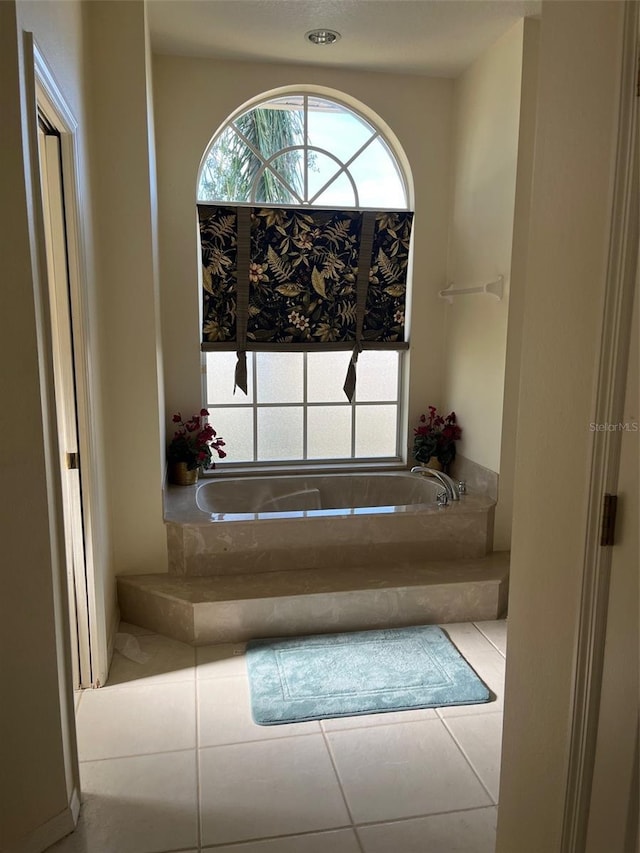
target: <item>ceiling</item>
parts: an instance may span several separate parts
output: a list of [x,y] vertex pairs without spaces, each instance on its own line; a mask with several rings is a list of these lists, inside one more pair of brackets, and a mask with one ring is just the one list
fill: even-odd
[[[457,76],[520,18],[540,14],[540,0],[148,0],[152,48],[157,53],[298,64],[451,77]],[[305,33],[314,28],[330,28],[342,33],[341,41],[329,46],[314,46],[305,39]]]

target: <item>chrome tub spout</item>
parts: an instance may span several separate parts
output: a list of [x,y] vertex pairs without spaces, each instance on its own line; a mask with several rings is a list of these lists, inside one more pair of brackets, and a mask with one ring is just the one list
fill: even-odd
[[425,476],[430,476],[436,478],[444,488],[447,496],[450,501],[460,501],[460,495],[458,486],[453,479],[443,472],[433,469],[420,466],[415,466],[411,469],[411,473],[418,473]]

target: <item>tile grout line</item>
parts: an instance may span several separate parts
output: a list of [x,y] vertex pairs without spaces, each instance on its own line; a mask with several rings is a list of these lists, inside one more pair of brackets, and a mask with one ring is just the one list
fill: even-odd
[[144,687],[150,688],[174,684],[183,684],[190,683],[193,679],[189,677],[176,678],[166,677],[167,673],[158,673],[158,674],[132,679],[128,681],[119,683],[107,683],[99,688],[100,693],[105,692],[111,693],[121,689],[128,690]]
[[[465,661],[471,665],[475,669],[472,664],[470,658],[474,658],[475,654],[497,651],[500,656],[504,657],[499,650],[481,630],[474,622],[465,623],[463,624],[472,626],[477,633],[471,640],[472,644],[480,639],[486,648],[474,649],[463,651],[462,648],[451,635],[448,635],[451,642]],[[459,640],[463,647],[465,638],[461,637]]]
[[[413,711],[434,711],[433,716],[429,715],[422,718],[416,719],[401,720],[392,722],[370,723],[364,723],[336,728],[324,729],[322,726],[322,731],[326,731],[327,734],[332,734],[360,730],[403,725],[412,725],[425,722],[431,720],[437,719],[437,709],[434,705],[433,707],[417,708],[411,708],[404,711],[391,710],[388,714],[395,713],[410,713]],[[384,712],[375,713],[373,712],[368,712],[365,714],[333,718],[327,719],[352,719],[365,718],[369,716],[377,716],[382,718],[388,715]],[[319,720],[320,724],[323,721]]]
[[261,844],[264,842],[276,842],[282,839],[293,839],[310,837],[324,835],[335,832],[353,829],[351,825],[346,825],[327,829],[315,830],[311,830],[274,836],[261,836],[237,841],[227,842],[202,847],[202,851],[213,851],[229,847],[241,847],[247,845]]
[[[281,839],[300,838],[320,836],[350,829],[366,828],[374,826],[383,826],[389,824],[399,824],[415,820],[445,815],[463,814],[470,812],[496,809],[496,804],[492,803],[484,805],[436,812],[422,813],[400,818],[387,818],[383,820],[367,821],[321,830],[311,830],[304,832],[289,833],[276,836],[262,836],[231,842],[227,842],[202,847],[202,853],[228,847],[240,847],[250,844],[258,844],[271,841],[275,842]],[[180,853],[180,851],[170,851],[170,853]],[[361,848],[360,839],[356,837]],[[184,848],[188,851],[193,848]]]
[[208,750],[247,744],[262,743],[285,742],[290,739],[299,737],[302,738],[317,736],[322,731],[320,730],[299,733],[281,736],[253,738],[242,740],[237,740],[221,743],[208,745],[204,744],[199,748]]
[[444,719],[442,721],[446,730],[452,739],[456,747],[474,774],[491,801],[491,805],[498,806],[497,798],[495,801],[492,793],[491,793],[473,764],[449,727]]
[[373,826],[383,826],[387,824],[392,824],[400,823],[427,818],[445,815],[462,814],[469,812],[481,811],[489,809],[495,809],[498,804],[492,803],[479,806],[471,806],[467,808],[417,814],[399,818],[388,818],[383,820],[365,821],[354,825],[354,829],[363,828],[367,828]]
[[473,625],[500,655],[506,660],[506,652],[503,652],[483,630],[474,622]]
[[[466,719],[470,717],[477,718],[485,717],[495,714],[502,714],[504,710],[485,710],[470,711],[466,713],[446,714],[442,715],[437,713],[437,718],[442,721],[460,719]],[[450,706],[441,706],[441,708],[436,709],[436,712],[444,709],[461,706],[448,705]],[[480,707],[477,705],[470,705],[467,707],[474,708]],[[484,703],[488,706],[496,703]]]
[[341,793],[356,841],[361,853],[365,853],[362,843],[355,827],[355,820],[348,802],[347,798],[331,747],[327,732],[325,730],[320,719],[319,721],[321,733],[335,776],[339,789]]
[[176,753],[189,752],[193,751],[194,747],[182,747],[182,748],[163,750],[157,750],[152,752],[125,754],[127,755],[111,756],[100,758],[98,758],[79,760],[79,765],[87,764],[100,763],[106,761],[116,761],[139,758],[149,758],[158,755],[168,755]]

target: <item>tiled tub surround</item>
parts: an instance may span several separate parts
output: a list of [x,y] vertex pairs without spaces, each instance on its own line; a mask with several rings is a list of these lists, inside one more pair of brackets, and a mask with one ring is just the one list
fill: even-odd
[[471,618],[486,620],[495,619],[506,612],[508,588],[509,553],[503,552],[476,559],[356,567],[301,570],[201,577],[179,577],[169,574],[118,577],[118,597],[122,617],[157,632],[197,646],[213,643],[238,642],[259,637],[287,636],[462,621]]
[[484,467],[460,454],[457,454],[452,466],[451,476],[457,481],[465,481],[468,490],[473,494],[483,495],[493,500],[497,500],[499,484],[499,476],[496,472]]
[[209,481],[190,487],[169,487],[164,496],[170,573],[178,575],[198,576],[364,566],[369,564],[386,565],[415,561],[480,558],[492,550],[494,502],[488,498],[468,495],[444,508],[436,505],[436,494],[442,489],[436,481],[408,472],[389,474],[270,477]]
[[[505,612],[508,583],[509,554],[490,554],[493,522],[493,501],[470,494],[442,509],[436,505],[437,483],[405,472],[393,474],[252,478],[244,480],[215,479],[195,486],[167,488],[165,513],[170,557],[170,574],[118,577],[119,602],[122,619],[193,645],[243,641],[256,637],[285,636],[421,624],[496,619]],[[293,509],[294,495],[305,507],[320,505],[323,509]]]

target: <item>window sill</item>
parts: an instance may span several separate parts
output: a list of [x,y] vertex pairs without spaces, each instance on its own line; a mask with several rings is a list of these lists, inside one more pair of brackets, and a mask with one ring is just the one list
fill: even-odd
[[225,464],[217,465],[215,469],[201,473],[201,479],[212,478],[239,478],[276,475],[299,476],[314,474],[378,472],[407,470],[408,465],[401,460],[376,462],[376,461],[359,462],[349,460],[342,463],[334,462],[311,464],[292,463],[288,464],[278,464],[258,463],[242,465]]

